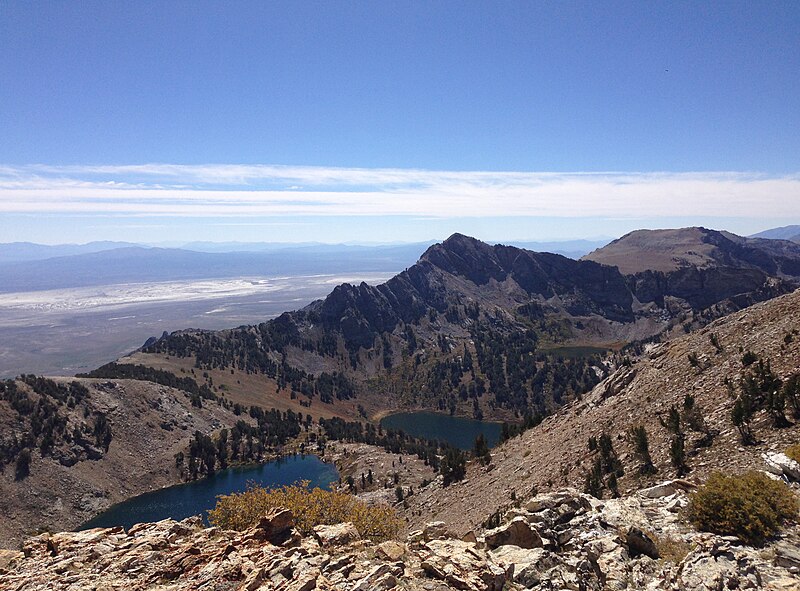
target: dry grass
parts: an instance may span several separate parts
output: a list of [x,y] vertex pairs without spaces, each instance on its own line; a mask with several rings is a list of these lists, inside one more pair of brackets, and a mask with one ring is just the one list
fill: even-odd
[[679,565],[694,548],[694,545],[679,538],[675,538],[670,536],[661,537],[651,533],[650,536],[654,541],[659,552],[660,557],[664,560]]

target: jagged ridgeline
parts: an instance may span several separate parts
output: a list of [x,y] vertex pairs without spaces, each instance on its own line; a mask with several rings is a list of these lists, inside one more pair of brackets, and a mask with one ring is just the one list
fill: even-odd
[[[650,250],[642,235],[619,240],[582,261],[500,245],[493,246],[459,234],[429,248],[417,263],[380,286],[341,284],[325,299],[258,325],[216,332],[188,330],[164,336],[144,346],[141,357],[164,356],[191,359],[196,370],[234,370],[266,376],[307,404],[316,399],[327,404],[354,398],[373,410],[385,406],[414,406],[482,417],[542,416],[595,386],[607,373],[601,356],[630,342],[654,336],[678,324],[703,323],[732,310],[792,290],[800,274],[800,245],[778,241],[752,240],[694,227],[671,239],[685,249],[670,252],[672,268],[659,258],[657,269],[620,271],[620,267],[601,264],[623,250],[627,259]],[[664,237],[651,233],[656,243]],[[701,252],[702,260],[691,258]]]

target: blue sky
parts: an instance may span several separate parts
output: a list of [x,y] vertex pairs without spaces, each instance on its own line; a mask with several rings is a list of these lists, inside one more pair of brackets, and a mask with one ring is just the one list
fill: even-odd
[[235,2],[13,2],[0,5],[0,241],[81,242],[94,239],[157,240],[393,241],[441,238],[456,230],[492,240],[615,236],[635,228],[701,224],[746,233],[800,221],[800,4],[793,2]]

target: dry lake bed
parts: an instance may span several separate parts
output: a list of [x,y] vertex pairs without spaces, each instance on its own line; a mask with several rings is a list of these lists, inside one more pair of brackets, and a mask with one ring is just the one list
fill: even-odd
[[0,294],[0,377],[11,377],[24,373],[51,375],[69,375],[93,369],[141,346],[148,337],[186,328],[221,329],[262,322],[289,310],[299,309],[316,299],[324,298],[337,284],[360,282],[378,284],[393,276],[392,272],[353,272],[342,274],[271,277],[249,277],[149,283],[133,283]]

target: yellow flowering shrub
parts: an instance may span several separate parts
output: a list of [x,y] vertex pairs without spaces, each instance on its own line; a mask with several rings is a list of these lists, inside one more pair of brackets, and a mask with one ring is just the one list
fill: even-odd
[[219,496],[216,507],[209,511],[209,521],[214,525],[222,528],[242,531],[257,524],[269,509],[281,507],[291,510],[295,518],[295,528],[304,535],[310,534],[315,526],[352,522],[363,538],[379,541],[396,538],[402,530],[403,522],[394,510],[387,506],[370,506],[347,493],[328,491],[317,488],[308,491],[306,482],[274,489],[266,489],[260,486],[251,486],[245,492]]

